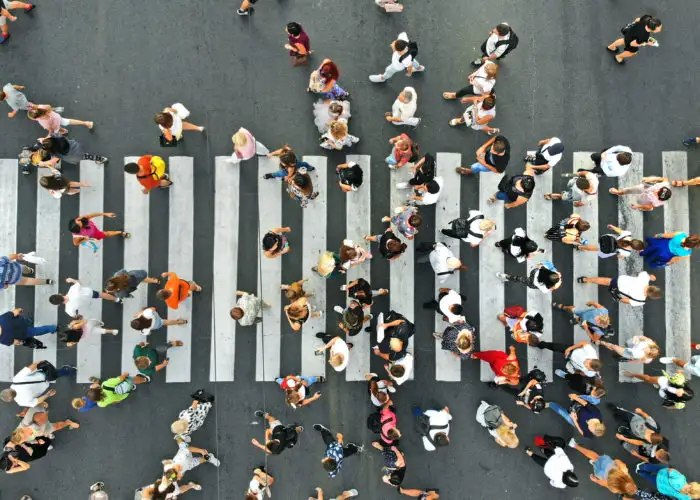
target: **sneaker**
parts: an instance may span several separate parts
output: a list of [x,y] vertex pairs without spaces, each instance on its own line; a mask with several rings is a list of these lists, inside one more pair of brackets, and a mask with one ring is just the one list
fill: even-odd
[[486,133],[490,136],[496,135],[500,133],[500,129],[499,128],[495,128],[491,130]]
[[556,369],[555,372],[556,375],[561,378],[566,378],[567,373],[564,370],[560,369]]
[[336,313],[341,314],[343,314],[344,310],[343,307],[336,305],[333,309]]
[[218,458],[216,458],[214,454],[212,453],[206,455],[205,458],[207,461],[216,467],[220,467],[220,462]]
[[697,143],[696,138],[690,137],[682,140],[682,144],[687,147],[689,147]]
[[65,364],[61,366],[61,369],[67,368],[73,370],[73,371],[77,371],[77,367],[67,364]]
[[265,179],[270,179],[274,178],[272,174],[268,173],[266,174],[264,174],[262,178]]
[[63,113],[64,109],[64,107],[60,106],[55,106],[57,107],[53,107],[53,110],[60,114]]
[[642,463],[638,463],[635,467],[635,471],[639,476],[640,471],[640,467],[645,463],[643,461]]
[[343,285],[341,285],[340,288],[341,291],[346,291],[347,289],[347,285],[345,284]]
[[396,388],[392,385],[388,385],[386,388],[389,393],[396,393]]
[[625,426],[619,426],[617,429],[617,433],[624,435],[630,435],[631,433],[629,428]]
[[265,418],[268,414],[268,413],[262,410],[256,410],[253,414],[257,417]]
[[29,13],[29,12],[33,11],[36,7],[37,6],[33,4],[29,4],[28,7],[25,8],[25,12]]
[[443,336],[443,334],[436,332],[435,332],[431,335],[437,340],[442,340]]
[[358,454],[362,454],[365,450],[364,449],[364,445],[358,445],[355,443],[347,443],[350,445],[355,445],[353,446],[357,447],[357,452]]
[[573,438],[571,438],[568,443],[568,446],[572,448],[575,448],[577,444],[577,441]]
[[664,356],[659,358],[659,362],[663,364],[669,364],[673,362],[673,358],[668,356]]
[[114,302],[117,304],[123,304],[123,299],[121,298],[116,298]]
[[248,10],[237,9],[236,13],[240,16],[246,16],[250,15],[250,12],[251,8],[247,9]]
[[325,430],[329,432],[331,431],[326,427],[320,424],[314,424],[313,427],[313,429],[319,432],[323,431],[324,430]]
[[377,75],[371,75],[369,76],[369,80],[374,83],[378,83],[385,82],[383,75],[379,74]]
[[533,162],[537,159],[536,155],[524,155],[523,160],[526,162],[532,163]]
[[9,40],[10,38],[10,34],[8,33],[9,34],[4,34],[1,36],[0,37],[0,44],[2,44]]
[[500,272],[496,272],[496,277],[502,281],[502,282],[507,283],[509,280],[505,273]]
[[396,189],[406,189],[409,187],[408,182],[400,182],[395,184]]
[[119,330],[117,329],[113,329],[112,331],[112,335],[116,335],[115,336],[119,334]]
[[483,63],[481,59],[477,59],[473,61],[472,60],[471,65],[476,68],[477,68],[481,67]]
[[423,118],[418,118],[414,125],[411,125],[415,128],[419,125],[422,119]]
[[369,376],[370,377],[378,377],[378,374],[373,372],[369,372],[365,374],[365,377]]

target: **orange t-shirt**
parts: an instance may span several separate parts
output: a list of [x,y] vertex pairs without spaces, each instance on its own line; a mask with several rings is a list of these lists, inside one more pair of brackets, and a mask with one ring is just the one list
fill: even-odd
[[164,288],[172,292],[172,294],[165,302],[168,307],[174,309],[178,309],[179,303],[185,300],[189,297],[190,290],[190,286],[189,282],[182,280],[174,273],[171,274]]
[[137,174],[137,178],[139,182],[144,188],[148,189],[152,189],[158,186],[161,180],[154,178],[153,171],[151,164],[152,155],[146,155],[141,157],[140,157],[137,163],[139,166],[139,171]]

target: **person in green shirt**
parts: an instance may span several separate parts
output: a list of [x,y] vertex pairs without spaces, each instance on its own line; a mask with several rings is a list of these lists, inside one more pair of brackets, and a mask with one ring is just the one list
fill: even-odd
[[169,341],[165,346],[153,347],[149,342],[141,342],[134,347],[133,356],[134,363],[139,372],[134,378],[134,384],[150,383],[152,377],[158,372],[165,368],[169,363],[169,358],[167,357],[160,363],[161,356],[167,356],[167,350],[173,347],[184,346],[183,341],[177,341]]
[[102,381],[94,376],[89,379],[92,383],[86,394],[86,398],[96,403],[99,407],[103,408],[115,403],[119,403],[128,397],[130,393],[134,391],[135,387],[133,379],[127,371],[121,375]]

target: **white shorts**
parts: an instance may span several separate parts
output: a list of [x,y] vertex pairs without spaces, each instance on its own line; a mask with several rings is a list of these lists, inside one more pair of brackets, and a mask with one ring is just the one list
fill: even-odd
[[7,20],[5,16],[0,16],[0,26],[5,26],[7,24]]
[[274,431],[275,428],[279,426],[282,426],[282,424],[279,420],[275,420],[270,423],[270,427],[269,427],[271,431]]
[[61,117],[60,123],[61,127],[68,127],[70,124],[70,120],[65,118]]

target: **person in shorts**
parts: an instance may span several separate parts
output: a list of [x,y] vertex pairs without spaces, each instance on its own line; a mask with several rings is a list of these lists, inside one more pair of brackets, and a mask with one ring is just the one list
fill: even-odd
[[364,236],[365,241],[378,242],[379,244],[379,253],[385,258],[390,261],[396,260],[405,252],[407,245],[400,240],[393,232],[393,230],[389,227],[383,233],[374,235],[368,235]]
[[542,140],[538,142],[538,148],[534,154],[528,154],[524,156],[524,160],[528,163],[535,172],[536,175],[541,175],[560,162],[563,156],[564,149],[564,145],[558,137],[550,137]]
[[179,304],[191,296],[192,292],[201,292],[202,288],[195,281],[188,281],[180,279],[176,273],[172,272],[164,272],[161,277],[168,278],[168,280],[163,288],[157,292],[157,296],[163,300],[170,309],[178,309]]
[[266,412],[259,410],[255,410],[255,417],[263,418],[269,427],[265,431],[265,445],[262,445],[255,437],[251,441],[253,445],[262,450],[267,454],[272,454],[277,455],[282,453],[285,449],[294,447],[298,440],[298,434],[303,432],[304,428],[297,424],[287,425],[283,425],[280,420]]
[[24,86],[10,83],[7,83],[0,92],[0,101],[6,102],[12,110],[8,115],[8,117],[13,118],[19,110],[28,111],[35,108],[35,103],[30,102],[21,90],[25,88]]
[[338,176],[338,185],[344,193],[355,191],[357,192],[363,181],[363,169],[355,162],[346,162],[348,163],[339,164],[336,168],[336,173]]
[[7,22],[8,20],[13,22],[18,19],[10,13],[10,10],[19,9],[19,8],[24,9],[26,13],[30,12],[36,8],[36,6],[32,4],[19,1],[0,0],[0,29],[1,33],[0,40],[0,44],[4,43],[10,38],[9,29]]
[[91,288],[82,285],[78,280],[68,277],[65,281],[72,284],[68,291],[65,295],[59,294],[54,294],[49,297],[49,302],[53,305],[59,306],[63,304],[67,315],[73,318],[78,318],[82,317],[80,312],[86,305],[88,299],[99,299],[121,303],[123,300],[104,292],[99,292]]
[[[654,46],[658,45],[651,35],[662,31],[662,24],[659,19],[650,15],[645,15],[640,18],[636,18],[634,22],[630,23],[621,30],[623,37],[616,40],[606,47],[608,51],[614,54],[615,59],[618,64],[625,64],[625,59],[636,56],[640,47],[649,45]],[[624,46],[624,52],[618,53],[620,47]]]
[[501,135],[498,135],[485,142],[476,152],[476,162],[469,167],[456,167],[457,174],[468,175],[475,173],[493,172],[500,174],[504,172],[509,162],[510,156],[510,145],[508,139]]
[[631,276],[623,275],[616,278],[596,277],[578,277],[576,282],[595,284],[601,286],[607,286],[610,293],[614,299],[622,303],[630,305],[634,307],[643,307],[648,299],[658,299],[662,297],[663,293],[660,288],[649,284],[657,279],[655,275],[642,271],[636,276]]
[[559,193],[545,193],[543,197],[547,200],[560,200],[572,202],[575,207],[580,207],[585,205],[585,201],[597,195],[599,182],[597,174],[583,170],[574,174],[574,178],[570,179],[567,184],[565,189]]
[[157,311],[155,307],[147,307],[138,311],[134,316],[130,324],[133,329],[139,331],[141,335],[147,336],[155,330],[157,330],[164,326],[184,325],[188,323],[188,319],[181,318],[170,320],[163,320]]
[[142,187],[142,193],[147,194],[153,189],[157,187],[166,188],[174,184],[169,178],[167,173],[165,173],[166,167],[165,161],[160,156],[148,155],[144,155],[135,162],[127,163],[124,168],[125,172],[136,176],[139,183]]
[[105,287],[105,292],[120,299],[133,298],[132,293],[136,291],[139,285],[143,282],[149,284],[161,284],[158,278],[149,277],[147,270],[137,269],[130,270],[124,269],[120,269],[113,274],[107,281]]
[[109,237],[113,237],[120,236],[125,239],[131,238],[131,234],[122,230],[110,231],[104,231],[100,230],[92,219],[99,217],[115,218],[117,214],[110,212],[103,212],[101,213],[91,213],[80,216],[70,220],[68,224],[69,230],[73,235],[73,245],[78,246],[84,243],[95,240],[99,241]]

